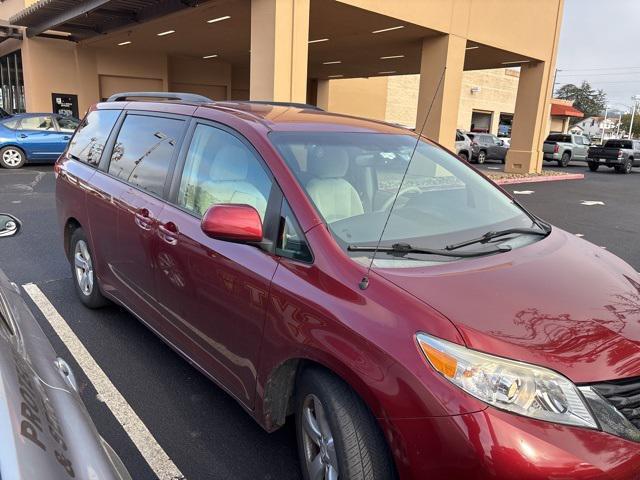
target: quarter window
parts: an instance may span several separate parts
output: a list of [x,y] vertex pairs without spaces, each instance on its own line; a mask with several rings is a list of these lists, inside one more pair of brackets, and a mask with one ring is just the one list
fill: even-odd
[[223,130],[210,126],[201,124],[196,127],[187,155],[177,199],[178,205],[202,217],[209,207],[216,204],[246,204],[256,208],[263,222],[272,185],[271,180],[252,151],[235,136]]
[[175,119],[140,115],[128,115],[123,123],[114,147],[109,166],[109,173],[131,184],[159,196],[163,194],[164,186],[175,150],[184,128],[184,121]]
[[312,256],[308,244],[296,219],[288,203],[283,200],[281,215],[281,221],[278,242],[276,250],[276,254],[285,257],[291,258],[297,260],[308,262],[312,262]]
[[119,110],[93,110],[84,118],[70,142],[68,151],[68,155],[72,158],[91,165],[96,166],[100,163],[101,155],[107,140],[120,114]]
[[23,130],[52,131],[56,130],[51,116],[35,116],[33,117],[28,117],[22,118],[20,125],[20,129]]

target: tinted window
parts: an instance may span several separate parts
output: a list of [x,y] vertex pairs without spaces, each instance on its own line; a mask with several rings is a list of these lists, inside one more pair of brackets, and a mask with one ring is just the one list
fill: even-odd
[[162,195],[170,164],[177,144],[182,134],[184,124],[182,120],[139,115],[128,115],[124,120],[113,150],[109,167],[109,173],[133,185],[137,186],[157,195]]
[[60,131],[64,132],[68,132],[70,133],[75,131],[79,124],[79,120],[73,117],[65,116],[60,116],[56,118]]
[[268,200],[272,185],[271,180],[251,150],[235,136],[223,130],[207,125],[197,125],[186,159],[177,200],[179,205],[201,216],[214,204],[238,203],[253,206],[264,220]]
[[281,222],[278,243],[275,253],[281,256],[309,262],[312,261],[312,256],[306,240],[298,223],[294,216],[288,203],[283,201],[281,216]]
[[102,152],[113,127],[115,124],[121,112],[117,110],[94,110],[85,117],[78,128],[69,145],[68,154],[71,158],[93,165],[97,166],[100,161]]
[[546,141],[549,142],[559,142],[572,143],[572,140],[570,135],[562,134],[552,134],[547,137]]
[[631,149],[632,147],[632,142],[629,140],[607,140],[604,146],[605,147],[610,148],[614,148]]
[[55,130],[55,128],[52,117],[48,116],[36,116],[30,117],[22,118],[20,124],[20,130],[35,130],[46,131]]

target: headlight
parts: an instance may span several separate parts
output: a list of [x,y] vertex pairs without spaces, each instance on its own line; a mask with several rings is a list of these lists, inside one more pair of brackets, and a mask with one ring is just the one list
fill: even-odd
[[575,385],[566,378],[548,369],[498,357],[475,351],[459,345],[419,333],[417,337],[418,344],[433,368],[458,387],[477,398],[495,407],[525,416],[558,423],[593,428],[599,427]]

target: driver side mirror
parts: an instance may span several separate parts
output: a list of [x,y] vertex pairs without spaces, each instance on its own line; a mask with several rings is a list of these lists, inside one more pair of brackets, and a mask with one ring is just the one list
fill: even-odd
[[504,140],[500,140],[502,139],[498,140],[498,145],[500,146],[504,146]]
[[0,237],[9,237],[17,235],[21,229],[21,222],[16,218],[8,214],[4,214],[0,213]]
[[202,231],[208,236],[212,238],[227,241],[241,243],[260,243],[263,239],[263,235],[262,222],[259,213],[254,207],[244,204],[220,204],[212,206],[208,209],[203,217],[201,224]]

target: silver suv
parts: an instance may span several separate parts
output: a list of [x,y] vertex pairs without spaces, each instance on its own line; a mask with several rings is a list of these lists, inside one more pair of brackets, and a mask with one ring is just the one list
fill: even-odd
[[456,154],[463,160],[468,162],[471,157],[471,140],[464,132],[460,130],[456,130],[456,137],[455,144]]

